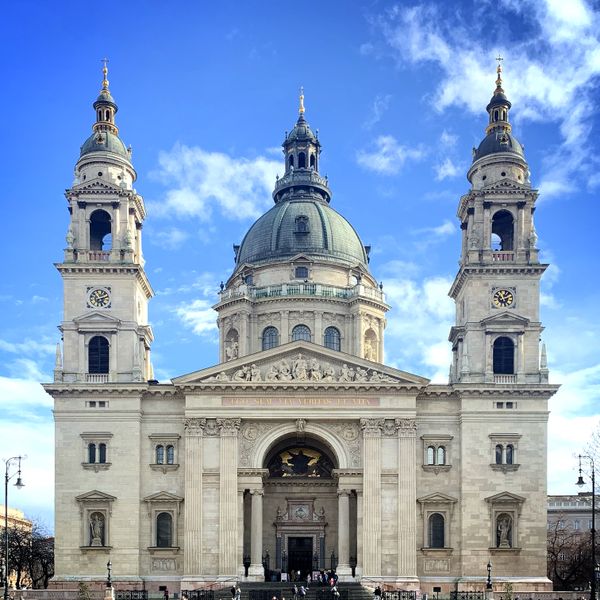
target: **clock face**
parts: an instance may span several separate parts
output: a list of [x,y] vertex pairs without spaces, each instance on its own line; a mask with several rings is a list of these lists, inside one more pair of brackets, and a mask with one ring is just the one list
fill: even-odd
[[95,288],[90,291],[88,295],[88,301],[90,306],[97,308],[108,308],[110,305],[110,294],[108,290],[103,288]]
[[498,289],[493,295],[493,305],[499,308],[503,308],[508,307],[512,305],[514,301],[514,295],[512,291],[504,289]]

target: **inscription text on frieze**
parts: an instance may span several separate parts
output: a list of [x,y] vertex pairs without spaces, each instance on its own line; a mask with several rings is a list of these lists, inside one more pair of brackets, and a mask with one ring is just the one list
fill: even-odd
[[380,398],[305,398],[275,397],[223,397],[223,406],[245,406],[252,407],[256,406],[277,407],[318,407],[365,408],[376,407],[380,405]]

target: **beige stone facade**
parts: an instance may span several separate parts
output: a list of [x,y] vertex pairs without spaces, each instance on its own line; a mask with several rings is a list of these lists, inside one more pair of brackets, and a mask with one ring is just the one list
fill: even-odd
[[[406,589],[484,589],[487,563],[492,561],[495,578],[511,581],[515,590],[546,589],[546,463],[548,399],[557,388],[548,384],[544,352],[539,350],[539,280],[546,266],[539,264],[532,218],[537,193],[530,187],[525,157],[505,146],[476,159],[468,174],[473,188],[460,200],[458,214],[464,232],[459,273],[450,293],[457,303],[457,319],[449,337],[455,354],[447,386],[384,365],[384,332],[389,305],[368,268],[368,251],[349,224],[329,206],[331,193],[317,171],[320,145],[302,115],[284,144],[286,172],[274,188],[275,207],[255,224],[237,251],[236,266],[216,305],[220,335],[219,363],[161,385],[153,379],[149,356],[152,337],[146,306],[153,293],[145,275],[141,249],[141,224],[145,216],[143,199],[131,188],[136,174],[125,156],[101,147],[114,124],[113,99],[99,96],[95,145],[77,161],[75,184],[67,193],[72,215],[64,261],[57,266],[65,282],[64,346],[58,351],[54,383],[44,386],[55,399],[56,443],[56,584],[82,579],[101,580],[110,555],[114,580],[123,586],[176,590],[241,580],[264,580],[267,561],[269,577],[336,567],[341,579]],[[487,135],[509,135],[507,110],[498,132],[491,124]],[[92,245],[108,233],[113,234],[110,250]],[[266,250],[262,247],[266,225],[275,229]]]

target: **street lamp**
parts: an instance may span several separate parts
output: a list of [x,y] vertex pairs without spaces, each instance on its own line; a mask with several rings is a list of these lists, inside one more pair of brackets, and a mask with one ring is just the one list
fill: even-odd
[[579,476],[576,485],[581,487],[586,484],[582,476],[582,469],[581,464],[582,458],[588,460],[591,468],[592,503],[591,511],[592,515],[591,540],[592,572],[590,586],[590,600],[596,600],[596,592],[597,582],[596,577],[598,566],[596,562],[595,541],[595,470],[594,461],[592,457],[588,455],[579,455]]
[[[4,600],[9,600],[8,585],[9,563],[9,545],[8,522],[8,482],[17,474],[17,480],[14,486],[20,489],[25,486],[24,485],[21,478],[21,460],[27,457],[17,456],[9,458],[5,462],[5,488],[4,517],[4,587]],[[9,474],[11,464],[15,462],[18,463],[17,473]]]
[[487,576],[486,587],[486,591],[491,591],[493,588],[491,579],[492,565],[490,561],[487,564]]

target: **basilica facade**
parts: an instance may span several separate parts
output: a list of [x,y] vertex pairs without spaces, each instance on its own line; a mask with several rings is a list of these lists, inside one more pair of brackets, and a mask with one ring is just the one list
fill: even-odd
[[109,557],[117,587],[180,590],[241,581],[278,580],[334,568],[341,580],[426,592],[485,588],[488,561],[492,563],[494,582],[511,581],[515,590],[544,590],[550,585],[546,575],[546,476],[548,400],[557,388],[549,384],[539,316],[540,279],[547,265],[539,263],[533,216],[536,200],[522,146],[511,132],[510,103],[502,89],[501,68],[488,109],[489,122],[467,175],[470,187],[457,203],[463,243],[456,251],[461,263],[449,293],[456,303],[456,321],[449,334],[453,355],[448,384],[442,385],[383,364],[387,302],[369,267],[369,250],[350,223],[334,210],[327,178],[320,175],[321,143],[306,120],[302,96],[297,121],[283,142],[284,175],[275,182],[272,208],[258,219],[235,250],[235,266],[214,307],[219,325],[219,363],[161,384],[154,380],[149,356],[153,338],[147,307],[153,295],[142,255],[143,198],[132,188],[137,175],[114,120],[118,108],[110,92],[105,68],[91,136],[84,142],[67,197],[69,220],[64,259],[56,265],[64,283],[64,313],[53,381],[44,387],[53,397],[56,432],[56,587],[82,580],[103,581]]

